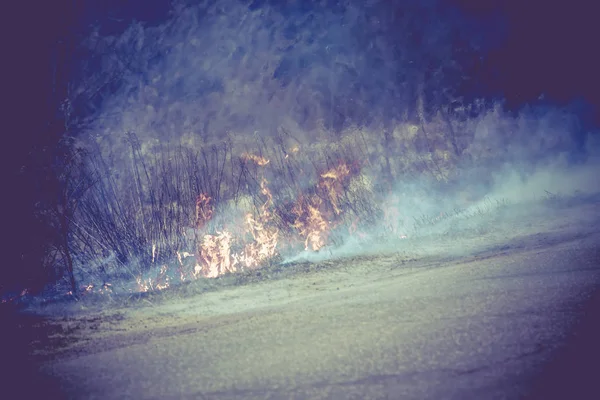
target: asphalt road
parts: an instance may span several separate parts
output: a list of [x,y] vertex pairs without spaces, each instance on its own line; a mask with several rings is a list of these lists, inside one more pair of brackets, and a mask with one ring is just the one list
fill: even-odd
[[88,324],[78,331],[77,342],[67,351],[19,368],[23,376],[32,377],[21,399],[40,391],[55,398],[90,399],[596,399],[600,398],[600,230],[595,216],[584,226],[571,225],[545,232],[524,234],[467,255],[411,261],[390,257],[360,259],[341,267],[204,294],[200,297],[120,313],[116,320],[108,311],[97,318],[80,319]]

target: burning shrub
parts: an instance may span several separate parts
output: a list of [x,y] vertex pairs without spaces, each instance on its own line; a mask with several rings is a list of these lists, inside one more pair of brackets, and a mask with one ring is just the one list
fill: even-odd
[[[61,248],[67,268],[83,281],[124,275],[136,281],[137,290],[161,290],[178,281],[214,277],[247,269],[256,269],[287,253],[320,251],[349,236],[362,237],[382,226],[386,235],[404,239],[411,209],[419,205],[406,199],[414,194],[394,191],[399,184],[418,182],[425,187],[457,184],[469,172],[480,168],[482,176],[506,161],[523,160],[535,146],[538,157],[546,150],[570,145],[567,137],[552,141],[540,135],[526,139],[534,122],[506,115],[498,108],[489,110],[475,104],[476,113],[451,111],[453,85],[463,77],[452,55],[456,42],[465,43],[459,50],[468,53],[470,46],[458,21],[442,19],[436,2],[405,1],[402,12],[387,7],[394,2],[348,2],[332,7],[326,2],[310,2],[313,8],[302,11],[301,2],[265,2],[251,6],[235,0],[188,5],[178,1],[170,21],[155,27],[134,24],[119,36],[90,35],[84,44],[92,53],[83,71],[92,71],[95,64],[107,68],[86,79],[67,103],[76,108],[96,107],[79,139],[88,152],[75,174],[65,177],[67,192],[78,194],[60,207]],[[406,38],[411,36],[419,37],[419,47]]]

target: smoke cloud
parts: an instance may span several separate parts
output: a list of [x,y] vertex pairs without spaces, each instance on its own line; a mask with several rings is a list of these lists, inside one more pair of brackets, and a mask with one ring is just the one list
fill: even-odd
[[[575,114],[553,107],[530,107],[513,114],[503,110],[502,102],[465,101],[460,92],[470,72],[465,60],[480,57],[499,39],[477,31],[477,25],[443,2],[434,0],[380,1],[289,1],[285,2],[224,0],[213,2],[176,2],[166,20],[152,26],[134,22],[121,33],[106,35],[98,27],[81,45],[88,54],[68,104],[81,128],[80,142],[107,165],[101,179],[113,193],[152,190],[163,170],[172,175],[172,193],[180,189],[177,182],[192,179],[168,153],[175,149],[210,149],[198,156],[207,176],[192,182],[184,200],[190,210],[181,212],[171,194],[163,196],[170,215],[191,215],[197,193],[209,187],[211,198],[225,202],[236,196],[236,208],[267,208],[266,192],[250,199],[237,195],[243,190],[261,192],[260,178],[268,180],[280,224],[291,213],[286,203],[313,189],[326,171],[343,162],[349,165],[349,179],[344,181],[330,207],[346,206],[345,227],[369,213],[370,219],[360,221],[361,227],[329,237],[343,249],[353,248],[360,236],[394,236],[399,241],[415,235],[423,225],[434,225],[436,216],[480,206],[487,201],[528,202],[548,193],[594,192],[600,189],[593,172],[598,164],[597,136],[585,131]],[[236,157],[248,158],[247,154],[259,154],[270,160],[263,169],[238,166]],[[138,194],[130,203],[141,209],[153,200]],[[156,242],[154,237],[136,240],[144,247]],[[140,172],[140,160],[147,160],[149,167]],[[113,212],[119,207],[110,205],[107,210]],[[341,249],[337,254],[351,254]]]

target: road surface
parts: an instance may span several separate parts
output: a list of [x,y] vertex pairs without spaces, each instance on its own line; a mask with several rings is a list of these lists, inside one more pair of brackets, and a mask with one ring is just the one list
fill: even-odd
[[[44,341],[32,333],[11,349],[15,359],[27,352],[32,354],[14,368],[6,387],[26,398],[42,391],[46,397],[77,399],[507,399],[536,398],[600,399],[600,331],[596,323],[600,321],[600,204],[597,200],[546,208],[542,211],[506,215],[475,235],[422,240],[421,256],[399,251],[321,262],[320,266],[275,279],[264,279],[243,285],[230,285],[195,296],[185,296],[175,300],[145,299],[137,307],[105,306],[100,310],[79,311],[66,317],[49,316],[11,328],[16,333],[43,331],[47,337]],[[28,386],[16,382],[17,373],[30,377]]]

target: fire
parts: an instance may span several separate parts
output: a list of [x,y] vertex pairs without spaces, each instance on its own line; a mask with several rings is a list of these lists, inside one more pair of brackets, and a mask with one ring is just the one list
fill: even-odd
[[278,231],[274,228],[266,228],[263,222],[257,221],[251,214],[247,214],[246,224],[249,228],[254,240],[252,243],[248,243],[245,247],[242,256],[238,259],[248,268],[257,267],[260,263],[271,258],[276,254],[276,250],[278,238]]
[[[260,181],[260,192],[264,201],[261,206],[252,212],[245,213],[242,223],[232,229],[222,226],[216,231],[209,231],[209,223],[213,217],[214,209],[211,196],[202,192],[195,198],[195,212],[193,224],[195,243],[195,250],[193,254],[185,251],[176,251],[178,276],[180,282],[201,277],[215,278],[221,275],[247,269],[257,268],[277,255],[280,232],[275,220],[274,199],[267,179],[263,176]],[[295,229],[303,241],[305,250],[318,251],[326,245],[332,229],[340,223],[342,211],[340,201],[345,189],[344,185],[351,172],[347,164],[342,162],[320,174],[319,180],[310,194],[301,194],[292,206],[291,212],[295,218],[290,227]],[[136,279],[138,292],[167,289],[171,284],[167,265],[162,265],[155,277],[144,279],[140,274]],[[244,152],[242,158],[263,167],[269,164],[270,160],[264,157]],[[151,264],[155,264],[159,257],[159,246],[152,242],[151,253]],[[352,223],[351,232],[356,232],[359,221],[356,217]],[[295,146],[288,153],[293,154],[299,151],[299,147]],[[102,287],[105,292],[111,291],[111,287]],[[90,291],[95,288],[90,285],[85,290]],[[195,260],[190,263],[189,258]]]
[[319,209],[323,201],[317,196],[312,196],[309,201],[302,197],[292,208],[292,213],[296,214],[296,219],[293,225],[299,232],[301,236],[305,238],[305,250],[309,250],[309,244],[313,251],[317,251],[326,244],[327,233],[329,226],[328,222],[324,219]]
[[29,294],[29,289],[25,288],[26,289],[23,289],[19,295],[14,296],[2,299],[1,302],[2,303],[8,303],[16,300],[28,294]]
[[[235,262],[232,261],[230,252],[232,236],[227,232],[218,232],[215,234],[205,234],[201,242],[198,247],[196,259],[197,263],[194,269],[194,275],[201,274],[206,277],[216,277],[223,273],[230,271],[235,271]],[[196,203],[196,223],[197,229],[202,229],[211,218],[213,210],[210,202],[211,198],[205,194],[201,193],[197,198]],[[178,254],[179,262],[181,266],[180,275],[184,277],[182,254]]]
[[167,265],[162,265],[160,271],[155,282],[155,289],[160,290],[167,289],[170,285],[170,279],[167,273],[168,268]]
[[141,276],[137,276],[139,277],[136,277],[136,280],[138,292],[146,292],[150,290],[151,288],[149,282],[143,280]]
[[[168,265],[163,265],[155,278],[150,278],[144,279],[140,276],[136,277],[137,289],[138,292],[147,292],[153,290],[164,290],[170,286],[170,279],[167,274],[168,269]],[[111,284],[105,284],[102,288],[106,291],[112,291]]]
[[226,232],[218,232],[214,235],[208,234],[204,236],[200,251],[200,257],[203,264],[201,267],[201,271],[204,276],[212,278],[216,277],[227,272],[235,272],[236,270],[235,266],[238,262],[231,256],[231,247],[232,237],[230,233],[225,231]]
[[292,226],[297,229],[299,233],[304,239],[305,250],[311,249],[317,251],[326,245],[328,236],[333,226],[337,223],[342,212],[340,205],[340,198],[343,193],[344,188],[343,184],[345,179],[350,175],[350,170],[346,163],[340,163],[339,165],[321,174],[317,187],[317,193],[309,197],[302,196],[293,206],[292,211],[296,218]]
[[212,217],[212,208],[210,204],[211,198],[205,194],[201,193],[196,200],[196,229],[202,229],[205,225]]
[[100,288],[101,293],[113,293],[112,284],[108,283],[104,283],[102,286],[101,290]]
[[343,187],[341,182],[351,173],[348,167],[345,163],[341,163],[336,167],[331,169],[321,175],[321,179],[318,185],[325,193],[336,215],[340,215],[341,211],[339,207],[339,196],[341,195]]
[[251,213],[247,213],[245,221],[247,231],[251,234],[253,241],[245,246],[243,253],[240,259],[244,264],[248,268],[256,267],[262,262],[273,257],[276,253],[279,232],[277,228],[272,225],[272,213],[270,209],[273,203],[273,197],[267,185],[269,183],[264,177],[261,181],[261,193],[267,197],[266,202],[261,206],[259,214],[255,216]]
[[206,277],[216,277],[224,273],[237,271],[238,267],[255,268],[265,261],[273,257],[276,253],[279,231],[272,223],[273,214],[271,210],[273,203],[273,197],[268,187],[268,182],[264,177],[261,181],[261,193],[266,197],[266,201],[260,208],[258,214],[246,213],[244,224],[247,232],[252,239],[249,243],[246,243],[242,251],[237,253],[231,251],[234,244],[234,237],[230,232],[224,231],[205,235],[199,249],[199,262],[195,269],[196,274],[200,273]]
[[270,160],[260,156],[252,154],[246,153],[242,154],[242,158],[246,160],[250,160],[254,162],[259,166],[264,166],[268,164],[269,164]]
[[344,178],[349,175],[350,171],[348,167],[345,163],[340,163],[337,167],[333,168],[326,172],[322,174],[321,175],[322,178],[329,178],[335,180],[340,180]]
[[285,159],[288,159],[291,153],[292,156],[293,155],[299,152],[300,149],[298,145],[294,145],[286,152],[285,153]]
[[[264,201],[258,208],[251,212],[246,212],[241,222],[231,229],[226,226],[220,226],[218,230],[209,230],[214,211],[211,197],[205,193],[200,193],[195,200],[195,214],[192,221],[195,241],[193,254],[185,251],[176,251],[178,276],[180,282],[201,277],[215,278],[227,273],[234,273],[240,270],[257,268],[278,254],[278,246],[281,233],[275,219],[276,214],[273,195],[270,189],[268,180],[263,176],[260,181],[260,193]],[[320,173],[318,181],[309,194],[301,193],[291,207],[291,212],[294,218],[290,228],[294,228],[304,243],[304,250],[318,251],[326,245],[333,229],[343,222],[341,200],[346,189],[345,185],[352,172],[346,163],[341,162],[336,166]],[[167,264],[161,266],[155,277],[143,279],[140,274],[136,279],[138,292],[167,289],[171,284]],[[268,165],[270,160],[261,156],[245,153],[241,157],[261,167]],[[152,242],[151,253],[151,264],[155,264],[159,258],[159,246]],[[360,234],[358,217],[354,217],[349,228],[351,234]],[[294,154],[300,150],[297,146],[289,150],[289,154]],[[85,287],[86,292],[97,290],[92,286]],[[107,292],[112,291],[111,285],[101,288]]]

